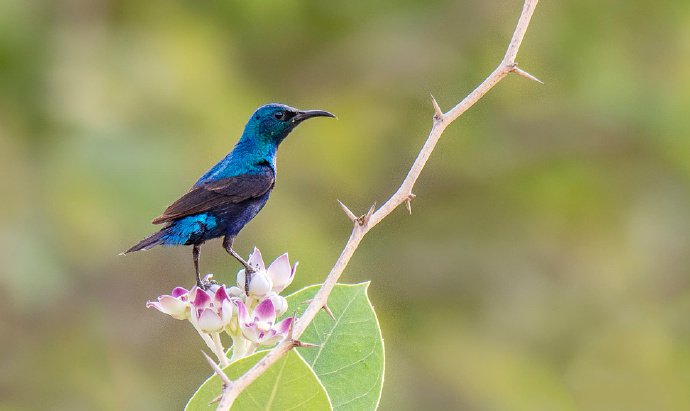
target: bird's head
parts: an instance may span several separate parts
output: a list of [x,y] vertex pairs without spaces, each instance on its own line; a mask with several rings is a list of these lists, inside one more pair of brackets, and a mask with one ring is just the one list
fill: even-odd
[[283,104],[271,103],[258,108],[251,117],[247,125],[247,130],[252,130],[254,135],[262,137],[268,142],[277,145],[298,125],[305,120],[316,117],[329,117],[334,118],[335,116],[329,112],[321,110],[300,110]]

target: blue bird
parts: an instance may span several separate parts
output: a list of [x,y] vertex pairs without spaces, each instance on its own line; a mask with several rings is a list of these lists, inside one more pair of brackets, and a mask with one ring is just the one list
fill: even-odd
[[245,267],[245,288],[248,293],[249,276],[255,270],[231,248],[235,238],[241,230],[265,205],[274,186],[276,178],[276,153],[279,145],[295,127],[305,120],[314,117],[336,117],[327,111],[317,110],[302,111],[282,104],[272,103],[260,107],[252,114],[239,140],[231,152],[202,176],[189,191],[172,204],[158,217],[153,220],[153,224],[165,224],[161,230],[142,240],[122,254],[149,249],[158,245],[167,246],[191,245],[197,285],[204,288],[199,273],[199,259],[200,247],[205,241],[223,236],[224,249]]

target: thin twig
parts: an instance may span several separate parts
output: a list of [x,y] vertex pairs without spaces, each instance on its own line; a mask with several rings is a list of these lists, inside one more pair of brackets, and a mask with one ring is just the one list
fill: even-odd
[[229,361],[225,353],[220,337],[220,333],[213,333],[212,338],[215,348],[215,352],[218,357],[219,362],[221,367],[225,367],[229,365]]
[[499,82],[512,72],[536,80],[535,77],[518,68],[515,59],[525,34],[538,0],[525,0],[522,12],[504,57],[496,69],[474,90],[448,112],[444,113],[432,95],[432,104],[434,109],[433,124],[427,139],[405,178],[396,192],[377,210],[373,207],[363,216],[355,219],[353,213],[341,203],[340,204],[348,217],[355,222],[352,232],[341,254],[319,290],[301,317],[294,322],[291,339],[284,339],[255,365],[230,385],[224,388],[221,402],[228,407],[223,409],[219,404],[217,410],[226,411],[244,389],[245,389],[273,364],[294,347],[294,341],[299,338],[327,301],[330,294],[364,236],[395,209],[413,198],[412,189],[446,127],[471,107]]

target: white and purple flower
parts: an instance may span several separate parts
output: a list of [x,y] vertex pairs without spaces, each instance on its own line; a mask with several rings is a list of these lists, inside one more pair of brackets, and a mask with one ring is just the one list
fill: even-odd
[[[249,294],[254,297],[261,298],[265,297],[271,292],[278,294],[285,289],[292,281],[294,277],[298,263],[291,266],[289,262],[288,254],[286,253],[277,258],[266,268],[261,253],[258,248],[254,249],[247,262],[257,270],[252,274],[249,286]],[[237,285],[241,290],[245,289],[245,269],[238,271],[237,278]]]
[[203,332],[208,333],[220,332],[229,325],[233,314],[233,306],[224,286],[212,287],[208,290],[204,290],[195,286],[189,293],[189,297],[192,305],[190,320],[194,326]]
[[245,338],[260,345],[272,345],[278,342],[287,335],[294,319],[289,317],[278,323],[275,323],[277,314],[272,301],[267,298],[257,305],[250,316],[246,307],[243,302],[235,300],[234,302],[238,310],[238,319],[240,328]]
[[186,289],[181,287],[177,287],[172,290],[171,294],[159,296],[156,301],[149,301],[145,304],[147,308],[154,308],[165,314],[167,314],[177,319],[182,320],[189,319],[191,307],[192,306],[189,300],[189,291]]
[[278,294],[291,284],[295,275],[297,263],[291,266],[287,252],[277,258],[267,267],[258,248],[254,249],[247,262],[255,269],[251,276],[249,286],[249,295],[245,295],[245,269],[237,273],[237,286],[226,287],[211,280],[212,274],[208,274],[203,280],[204,287],[195,286],[188,290],[178,286],[168,295],[162,295],[155,301],[148,301],[146,306],[181,320],[189,320],[207,345],[217,355],[220,365],[227,365],[227,360],[220,333],[225,332],[233,339],[233,353],[231,361],[251,355],[260,345],[267,346],[276,344],[289,334],[294,318],[289,317],[277,323],[277,318],[288,310],[288,300]]

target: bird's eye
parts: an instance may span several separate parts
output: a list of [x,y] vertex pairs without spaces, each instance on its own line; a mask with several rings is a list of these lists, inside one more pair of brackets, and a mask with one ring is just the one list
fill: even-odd
[[274,112],[274,117],[279,120],[285,120],[286,117],[284,112],[283,111],[279,111],[275,113]]

